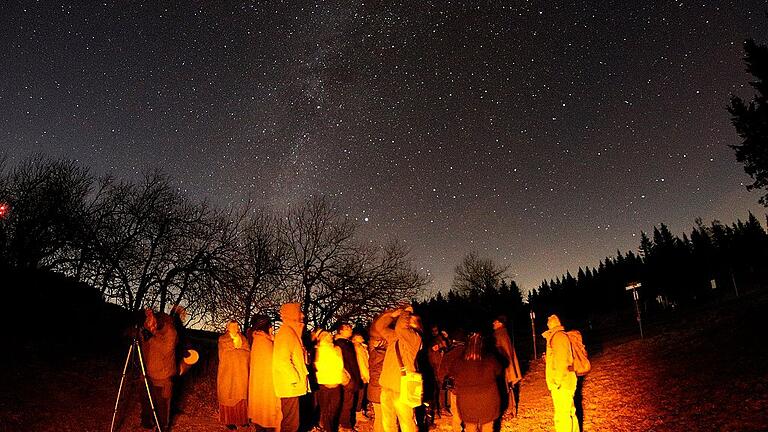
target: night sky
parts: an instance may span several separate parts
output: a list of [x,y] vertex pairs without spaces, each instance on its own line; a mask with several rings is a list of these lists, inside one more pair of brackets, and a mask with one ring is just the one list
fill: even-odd
[[0,8],[0,149],[14,162],[36,152],[77,160],[99,174],[108,172],[126,180],[160,167],[192,197],[226,205],[251,198],[275,210],[317,195],[332,197],[360,225],[360,239],[380,242],[394,237],[410,245],[415,263],[433,276],[435,289],[449,287],[454,266],[471,250],[509,265],[514,278],[525,289],[584,265],[596,266],[602,257],[638,248],[640,232],[665,221],[676,235],[690,231],[696,217],[730,223],[752,211],[764,222],[764,210],[743,186],[751,182],[727,145],[739,142],[725,108],[732,93],[751,98],[741,44],[749,36],[768,43],[768,1],[501,1],[303,2],[298,0],[233,2],[185,1],[176,2],[3,2]]

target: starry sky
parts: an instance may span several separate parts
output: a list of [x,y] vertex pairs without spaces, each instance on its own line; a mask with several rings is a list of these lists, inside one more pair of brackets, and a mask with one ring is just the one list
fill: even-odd
[[433,277],[433,289],[449,288],[454,267],[469,250],[508,266],[523,290],[584,265],[595,266],[602,257],[638,248],[640,232],[665,221],[676,234],[689,231],[697,217],[730,223],[752,211],[764,221],[757,194],[744,190],[750,180],[727,145],[739,142],[725,109],[730,94],[751,97],[741,44],[749,36],[766,43],[768,1],[478,1],[417,0],[395,1],[180,1],[62,2],[4,1],[0,7],[0,149],[13,162],[36,153],[74,159],[100,173],[130,178],[160,167],[190,196],[226,205],[249,199],[277,210],[312,196],[329,196],[359,225],[360,240],[380,243],[393,238],[409,244],[415,264]]

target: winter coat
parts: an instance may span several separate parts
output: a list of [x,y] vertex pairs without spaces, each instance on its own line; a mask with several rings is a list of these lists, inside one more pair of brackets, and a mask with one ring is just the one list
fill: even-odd
[[370,402],[375,403],[380,403],[381,386],[379,381],[383,367],[385,356],[387,349],[387,343],[385,339],[372,336],[369,343],[368,352],[368,360],[370,379],[367,391],[367,397]]
[[318,384],[331,387],[341,385],[344,378],[344,363],[342,351],[340,347],[336,346],[332,343],[325,343],[321,342],[317,344],[314,364],[316,369],[316,376]]
[[441,335],[437,335],[430,341],[428,352],[428,357],[429,363],[439,384],[441,381],[439,377],[439,373],[445,352],[447,348],[447,344],[444,337]]
[[551,390],[559,388],[569,375],[576,376],[572,369],[573,360],[571,350],[570,340],[564,330],[563,326],[558,326],[546,331],[542,334],[546,340],[546,379],[547,387]]
[[508,363],[505,370],[505,377],[507,383],[515,384],[521,380],[522,376],[514,347],[512,344],[506,328],[500,327],[494,331],[494,336],[496,347],[498,351]]
[[344,367],[350,375],[350,381],[344,388],[348,387],[353,391],[362,387],[362,382],[359,365],[358,364],[356,351],[353,342],[345,338],[336,338],[335,343],[341,350],[344,362]]
[[218,358],[219,362],[217,376],[217,393],[219,404],[226,406],[234,406],[238,403],[247,399],[248,395],[250,351],[246,337],[239,332],[236,337],[240,338],[240,345],[237,346],[232,336],[228,333],[220,336],[218,340]]
[[278,397],[287,398],[301,396],[308,392],[308,383],[307,379],[308,371],[306,366],[307,356],[300,336],[303,330],[303,324],[297,321],[289,320],[284,320],[282,325],[275,337],[272,369],[275,392]]
[[381,316],[373,323],[373,327],[387,342],[387,349],[379,382],[382,387],[399,394],[401,377],[400,364],[396,352],[396,345],[399,346],[402,362],[406,370],[412,372],[416,372],[416,357],[421,346],[421,337],[417,331],[410,326],[410,312],[402,311],[395,323],[394,329],[390,327],[394,319],[390,313],[386,313]]
[[494,356],[489,355],[479,360],[467,360],[462,357],[451,365],[449,374],[455,378],[455,392],[457,396],[457,407],[461,419],[466,422],[484,424],[492,421],[499,417],[501,401],[497,381],[503,374],[503,368],[499,362]]
[[281,415],[281,408],[280,401],[275,392],[272,373],[273,351],[274,345],[272,337],[263,331],[257,331],[252,333],[252,341],[250,359],[250,369],[248,393],[248,416],[252,422],[264,428],[276,428],[280,425]]
[[149,378],[153,380],[167,380],[178,373],[178,365],[176,361],[176,346],[178,342],[178,334],[170,316],[164,313],[155,313],[155,318],[157,321],[157,329],[154,334],[148,335],[142,331],[143,338],[141,342],[142,356],[145,363],[146,373]]

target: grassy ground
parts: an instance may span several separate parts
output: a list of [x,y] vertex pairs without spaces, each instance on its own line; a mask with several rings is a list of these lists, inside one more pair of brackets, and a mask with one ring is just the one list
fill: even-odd
[[[768,294],[753,294],[733,301],[681,313],[664,324],[647,328],[648,337],[618,344],[604,343],[602,352],[592,354],[593,370],[584,380],[582,389],[583,427],[584,431],[768,431],[768,339],[764,321],[768,305]],[[109,431],[127,346],[108,355],[74,356],[55,347],[43,348],[13,356],[3,356],[0,365],[0,431]],[[191,373],[179,399],[180,412],[174,416],[173,432],[226,430],[217,421],[213,365],[202,365]],[[504,419],[502,431],[551,431],[551,401],[544,382],[544,363],[538,360],[533,362],[521,385],[521,399],[518,417]],[[138,423],[138,397],[142,390],[134,373],[130,373],[117,416],[118,431],[140,430]],[[443,417],[435,426],[441,430],[450,430],[449,419]],[[370,432],[370,422],[357,425],[361,432]]]

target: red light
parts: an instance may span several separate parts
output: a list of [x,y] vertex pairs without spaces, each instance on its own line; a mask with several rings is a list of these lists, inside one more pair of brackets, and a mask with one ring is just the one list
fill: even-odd
[[0,203],[0,219],[4,218],[6,216],[9,209],[9,205],[5,203]]

